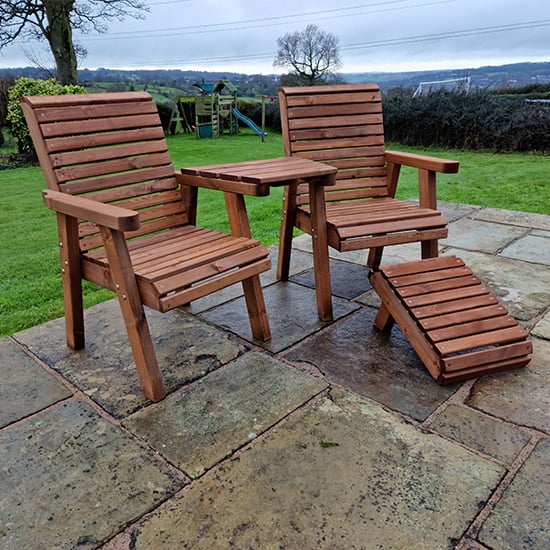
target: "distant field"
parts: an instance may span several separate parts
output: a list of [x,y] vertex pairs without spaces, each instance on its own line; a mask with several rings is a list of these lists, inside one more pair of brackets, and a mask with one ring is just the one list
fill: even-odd
[[[55,215],[42,204],[40,191],[45,187],[39,167],[31,167],[0,171],[0,222],[3,237],[0,242],[0,335],[5,336],[63,315],[62,293],[59,273]],[[527,154],[509,154],[503,155],[454,151],[416,149],[415,152],[456,159],[461,163],[460,174],[439,176],[438,195],[441,200],[492,207],[550,214],[549,157]],[[239,135],[199,140],[191,135],[178,135],[167,139],[175,167],[243,161],[281,156],[283,151],[280,134],[270,134],[264,143],[248,129],[244,129]],[[282,188],[274,188],[270,197],[246,199],[253,235],[268,245],[277,243],[281,210]],[[224,201],[220,193],[208,190],[199,190],[199,224],[225,230],[228,224],[224,219]],[[405,168],[399,188],[399,198],[416,197],[416,173]],[[112,297],[111,293],[85,283],[85,307]]]

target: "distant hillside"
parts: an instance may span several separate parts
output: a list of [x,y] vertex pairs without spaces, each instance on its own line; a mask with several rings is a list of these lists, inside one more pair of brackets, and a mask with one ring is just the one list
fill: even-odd
[[411,88],[416,89],[420,82],[430,82],[455,78],[470,77],[472,86],[485,89],[501,89],[509,87],[516,87],[539,83],[550,83],[550,62],[534,63],[525,62],[500,66],[488,66],[475,69],[447,70],[391,73],[381,72],[346,74],[342,75],[347,82],[354,83],[377,82],[384,91],[398,87]]
[[[473,69],[403,72],[345,73],[341,75],[346,82],[353,83],[377,82],[384,91],[398,87],[417,89],[420,82],[428,82],[457,78],[470,77],[472,86],[487,89],[499,89],[517,87],[532,84],[550,82],[550,62],[532,63],[527,62],[498,66],[490,66]],[[224,78],[228,78],[237,85],[241,96],[276,95],[279,84],[279,75],[250,75],[239,73],[230,73],[199,71],[185,71],[173,69],[143,70],[128,71],[104,68],[94,70],[86,69],[78,70],[79,78],[83,85],[93,87],[94,83],[103,82],[133,84],[162,85],[180,89],[184,93],[193,93],[193,83],[204,81],[212,83]],[[32,67],[0,69],[0,78],[25,76],[33,78],[48,78],[43,70]]]

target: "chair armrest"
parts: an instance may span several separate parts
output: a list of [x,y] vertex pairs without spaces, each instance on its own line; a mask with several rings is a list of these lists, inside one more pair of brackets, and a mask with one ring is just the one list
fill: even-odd
[[435,157],[395,151],[386,151],[385,155],[387,162],[441,173],[457,173],[459,168],[459,162],[454,160],[443,159]]
[[135,211],[112,205],[102,203],[85,197],[75,196],[60,192],[51,190],[45,190],[42,192],[44,201],[47,207],[59,213],[86,220],[95,224],[123,232],[136,230],[140,227],[139,214]]
[[265,196],[269,195],[270,191],[269,185],[240,181],[241,180],[212,177],[205,175],[197,174],[193,168],[183,168],[180,173],[176,171],[176,179],[180,185],[213,189],[226,192],[243,195],[258,196]]

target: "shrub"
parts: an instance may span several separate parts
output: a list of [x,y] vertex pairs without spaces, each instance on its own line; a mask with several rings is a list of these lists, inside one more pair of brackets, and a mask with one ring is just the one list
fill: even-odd
[[442,90],[413,98],[411,90],[401,89],[393,89],[384,96],[384,118],[386,139],[411,146],[455,148],[476,150],[483,149],[498,152],[527,151],[550,152],[550,109],[544,105],[528,103],[521,98],[513,99],[481,90],[466,92],[453,92]]
[[34,154],[34,149],[20,103],[20,98],[24,96],[51,95],[59,95],[85,93],[86,91],[83,87],[75,85],[62,85],[54,79],[46,80],[40,80],[23,77],[15,81],[9,92],[8,112],[7,119],[10,122],[12,135],[18,140],[19,153]]

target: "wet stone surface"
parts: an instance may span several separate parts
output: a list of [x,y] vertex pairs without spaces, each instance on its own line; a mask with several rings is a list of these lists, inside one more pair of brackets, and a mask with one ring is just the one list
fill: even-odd
[[4,337],[0,342],[0,428],[39,411],[59,401],[69,397],[73,394],[60,382],[50,375],[33,360],[14,342]]
[[537,267],[518,260],[508,259],[463,250],[451,249],[445,251],[445,255],[455,255],[463,259],[466,264],[516,319],[526,321],[544,313],[550,302],[550,270]]
[[548,389],[550,385],[550,341],[533,338],[534,351],[532,361],[524,368],[516,371],[481,378],[474,386],[468,403],[490,414],[514,423],[538,429],[550,434],[550,393]]
[[[244,298],[228,303],[204,313],[201,317],[210,322],[229,330],[250,341],[255,343],[272,352],[277,353],[323,328],[327,323],[319,320],[317,309],[315,290],[290,282],[270,286],[264,289],[264,295],[272,336],[271,341],[263,342],[253,340],[244,302]],[[345,300],[335,297],[333,301],[334,321],[355,310],[357,306]]]
[[[75,352],[66,346],[64,320],[60,319],[17,333],[15,338],[27,346],[40,358],[116,417],[124,417],[149,403],[142,393],[125,327],[121,317],[117,300],[110,300],[85,311],[86,348]],[[245,351],[245,347],[231,341],[227,334],[204,323],[196,317],[178,310],[163,314],[147,309],[146,313],[160,369],[168,392],[200,377],[237,357]]]
[[388,334],[377,330],[373,325],[376,312],[369,309],[355,314],[317,334],[284,355],[290,361],[299,361],[313,364],[331,381],[351,390],[419,420],[423,420],[431,413],[456,390],[456,385],[440,386],[432,378],[397,326]]
[[153,514],[137,525],[133,540],[135,549],[191,548],[196,549],[231,548],[269,548],[376,549],[415,548],[434,548],[452,548],[477,513],[481,502],[488,498],[503,474],[503,469],[440,437],[424,433],[396,416],[345,392],[336,391],[331,399],[322,399],[272,432],[268,436],[184,493],[181,498]]
[[540,441],[526,462],[517,474],[492,512],[481,529],[479,540],[493,550],[515,549],[546,549],[550,547],[550,501],[548,497],[550,493],[550,440],[546,439]]
[[[365,266],[336,260],[332,260],[330,264],[331,280],[331,290],[333,295],[348,299],[352,299],[368,291],[372,288],[369,281],[368,276],[370,270]],[[311,288],[315,288],[314,271],[310,270],[305,273],[290,277],[291,281],[307,286]]]
[[530,439],[529,435],[521,431],[516,427],[480,413],[470,408],[450,404],[436,419],[430,426],[442,434],[460,442],[469,447],[494,457],[504,463],[511,464]]
[[257,353],[249,353],[212,373],[188,389],[171,395],[162,402],[149,407],[126,420],[124,425],[191,477],[197,477],[236,450],[249,442],[328,386],[320,379],[312,377],[269,356]]
[[114,535],[129,522],[134,521],[156,505],[176,492],[184,484],[172,476],[169,471],[132,440],[99,416],[85,404],[79,401],[71,401],[43,413],[29,421],[0,434],[2,457],[0,472],[0,547],[5,550],[42,549],[96,548],[99,543]]

